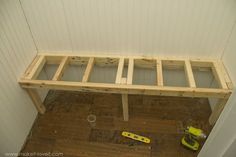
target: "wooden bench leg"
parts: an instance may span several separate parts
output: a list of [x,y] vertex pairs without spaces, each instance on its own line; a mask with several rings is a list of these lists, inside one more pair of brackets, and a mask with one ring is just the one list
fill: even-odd
[[123,113],[124,121],[128,121],[129,117],[128,108],[128,94],[122,94],[122,99]]
[[210,116],[209,121],[210,125],[214,125],[218,119],[226,104],[228,100],[229,99],[225,98],[223,99],[219,99],[212,112]]
[[37,89],[31,89],[27,88],[26,90],[32,101],[37,109],[39,113],[44,114],[46,110],[46,109],[42,102],[40,97],[36,90]]

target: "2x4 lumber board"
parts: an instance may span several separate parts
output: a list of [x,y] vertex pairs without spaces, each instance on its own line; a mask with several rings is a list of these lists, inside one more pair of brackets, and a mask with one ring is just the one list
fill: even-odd
[[28,77],[28,76],[32,70],[34,66],[37,62],[40,57],[39,55],[36,55],[32,62],[30,64],[27,68],[25,72],[24,73],[22,78],[24,78]]
[[117,73],[116,78],[116,84],[121,84],[121,80],[124,66],[124,58],[120,58],[119,61]]
[[224,78],[222,71],[221,73],[221,68],[219,66],[218,62],[213,62],[212,69],[212,71],[214,76],[221,88],[226,89],[228,89],[227,85]]
[[113,65],[113,67],[118,65],[119,61],[119,58],[110,58],[108,57],[104,58],[100,57],[96,57],[96,65],[102,67],[112,67]]
[[28,79],[36,79],[41,71],[46,62],[45,56],[43,55],[42,54],[34,65],[33,67],[29,73],[29,75],[24,78]]
[[90,57],[92,58],[89,58],[89,60],[84,74],[82,80],[82,82],[88,82],[90,75],[92,71],[92,69],[94,65],[95,58],[94,57]]
[[[124,121],[128,121],[129,119],[128,104],[128,94],[121,94],[122,100],[123,115]],[[121,84],[127,84],[127,78],[122,77],[121,80]]]
[[70,57],[68,56],[45,56],[46,60],[47,60],[47,64],[60,64],[62,59],[65,57]]
[[170,59],[168,60],[166,59],[162,59],[162,65],[165,66],[184,66],[184,60],[174,60]]
[[133,80],[133,76],[134,64],[134,59],[130,58],[129,61],[128,69],[127,80],[127,84],[131,85]]
[[[118,58],[122,57],[119,55],[102,55],[102,53],[98,55],[97,55],[98,53],[97,52],[93,54],[92,55],[92,51],[89,55],[87,52],[83,53],[78,54],[80,55],[76,55],[73,53],[68,52],[64,53],[52,52],[47,52],[43,51],[45,52],[39,52],[39,55],[51,56],[56,57],[54,56],[60,57],[64,56],[77,57],[86,57],[91,58],[89,57],[102,58]],[[157,57],[143,56],[126,55],[126,56],[122,58],[125,58],[141,59],[153,60],[158,58]],[[168,57],[167,59],[169,59]]]
[[171,69],[175,70],[178,69],[182,69],[184,66],[184,61],[186,60],[168,60],[164,59],[163,61],[162,59],[162,67],[165,69]]
[[218,119],[226,104],[228,100],[229,99],[225,98],[223,99],[219,99],[212,112],[209,119],[209,123],[212,125],[216,124],[215,123]]
[[123,113],[124,121],[128,121],[129,117],[128,108],[128,94],[122,94],[122,101]]
[[81,82],[56,81],[42,80],[28,80],[21,79],[19,82],[23,88],[39,88],[44,89],[65,90],[75,91],[96,92],[110,93],[129,94],[137,94],[152,95],[173,96],[194,97],[204,97],[209,98],[207,97],[223,98],[228,97],[232,92],[232,90],[224,89],[201,88],[177,87],[169,87],[165,86],[161,87],[157,86],[137,85],[127,85],[117,84],[99,83],[95,83],[89,82],[85,83]]
[[76,65],[83,66],[87,66],[87,64],[89,60],[89,58],[92,58],[90,57],[85,57],[75,56],[71,56],[70,55],[69,60],[70,65]]
[[121,84],[127,84],[127,78],[121,78]]
[[229,87],[227,88],[232,90],[233,89],[233,85],[232,80],[231,80],[227,71],[222,61],[218,61],[218,65],[220,68],[225,80],[226,84],[226,85]]
[[187,77],[188,83],[191,88],[196,88],[195,78],[194,80],[194,78],[192,69],[191,64],[189,60],[185,60],[185,73]]
[[156,67],[156,63],[155,60],[151,59],[135,59],[131,57],[130,59],[134,59],[135,61],[135,67],[140,68],[154,69]]
[[163,74],[162,65],[162,61],[160,60],[156,60],[156,64],[157,76],[157,85],[159,86],[163,86],[164,85],[163,80]]
[[60,64],[55,74],[54,75],[52,80],[56,81],[60,80],[63,75],[65,70],[68,63],[68,58],[70,57],[67,56],[62,59]]
[[[87,52],[80,52],[79,56],[74,53],[68,52],[63,53],[53,52],[52,51],[48,52],[44,51],[40,51],[38,54],[38,55],[42,55],[56,57],[61,57],[65,56],[74,57],[84,57],[91,58],[89,57],[102,58],[119,58],[122,56],[118,55],[102,55],[102,53],[98,55],[97,54],[99,53],[96,53],[92,54],[92,51],[89,55]],[[127,55],[122,58],[132,58],[136,60],[136,59],[153,60],[159,59],[162,60],[167,60],[178,61],[182,62],[182,66],[185,59],[177,57],[167,57],[149,56],[141,56],[131,55]],[[216,59],[206,59],[192,58],[191,61],[196,62],[203,62],[203,63],[216,61]]]
[[198,60],[191,59],[190,61],[192,66],[195,67],[201,67],[208,68],[206,67],[211,68],[213,63],[215,60],[202,60],[198,59]]
[[46,110],[46,109],[42,102],[40,97],[36,90],[37,89],[26,89],[27,92],[35,106],[39,113],[44,114]]

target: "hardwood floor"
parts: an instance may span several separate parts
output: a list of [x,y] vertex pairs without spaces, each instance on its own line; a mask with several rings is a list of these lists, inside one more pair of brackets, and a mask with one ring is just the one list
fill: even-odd
[[[208,120],[211,110],[207,99],[172,97],[145,96],[141,95],[129,95],[129,112],[130,118],[128,122],[124,122],[123,119],[121,99],[121,95],[113,94],[82,93],[76,92],[50,91],[45,101],[47,112],[43,115],[39,115],[35,123],[24,147],[21,153],[51,153],[51,157],[55,152],[57,156],[74,157],[193,157],[197,156],[198,152],[193,152],[184,148],[180,144],[180,140],[183,135],[183,130],[186,126],[190,125],[201,128],[208,134],[212,128],[209,125]],[[128,131],[148,137],[152,140],[150,144],[146,144],[129,139],[121,136],[121,131]],[[94,114],[97,118],[95,127],[91,127],[87,120],[88,114]]]

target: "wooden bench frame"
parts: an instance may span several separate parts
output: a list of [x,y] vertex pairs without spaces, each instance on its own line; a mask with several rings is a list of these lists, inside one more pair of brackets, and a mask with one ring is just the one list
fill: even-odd
[[[74,91],[96,92],[111,93],[118,93],[122,95],[123,116],[125,121],[127,121],[129,117],[128,110],[128,94],[136,94],[153,95],[170,96],[195,97],[218,98],[218,102],[214,108],[209,120],[209,124],[214,124],[218,118],[232,92],[232,88],[233,86],[229,76],[222,62],[218,60],[186,59],[155,57],[129,56],[109,56],[87,55],[64,54],[40,53],[35,58],[29,66],[19,81],[21,87],[25,88],[32,100],[38,111],[43,114],[46,110],[36,90],[37,89],[69,90]],[[90,75],[94,65],[103,66],[118,66],[115,83],[97,83],[89,82]],[[185,73],[189,87],[179,87],[165,86],[164,84],[162,71],[164,67],[177,69],[181,67],[185,68]],[[156,68],[156,85],[132,85],[134,65],[143,68]],[[193,72],[193,68],[206,69],[211,69],[216,80],[218,82],[219,88],[197,88],[195,82]],[[62,81],[61,79],[68,64],[85,65],[87,66],[81,81],[80,82]],[[39,75],[45,64],[58,64],[58,67],[52,79],[53,80],[38,80],[37,78]],[[127,77],[122,77],[123,70],[125,63],[128,67]]]

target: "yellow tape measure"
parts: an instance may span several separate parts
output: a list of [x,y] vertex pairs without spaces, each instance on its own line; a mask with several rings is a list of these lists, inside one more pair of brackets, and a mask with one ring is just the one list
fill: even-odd
[[122,136],[130,138],[134,140],[135,140],[146,143],[150,143],[150,139],[146,137],[142,136],[132,133],[124,131],[122,132]]

